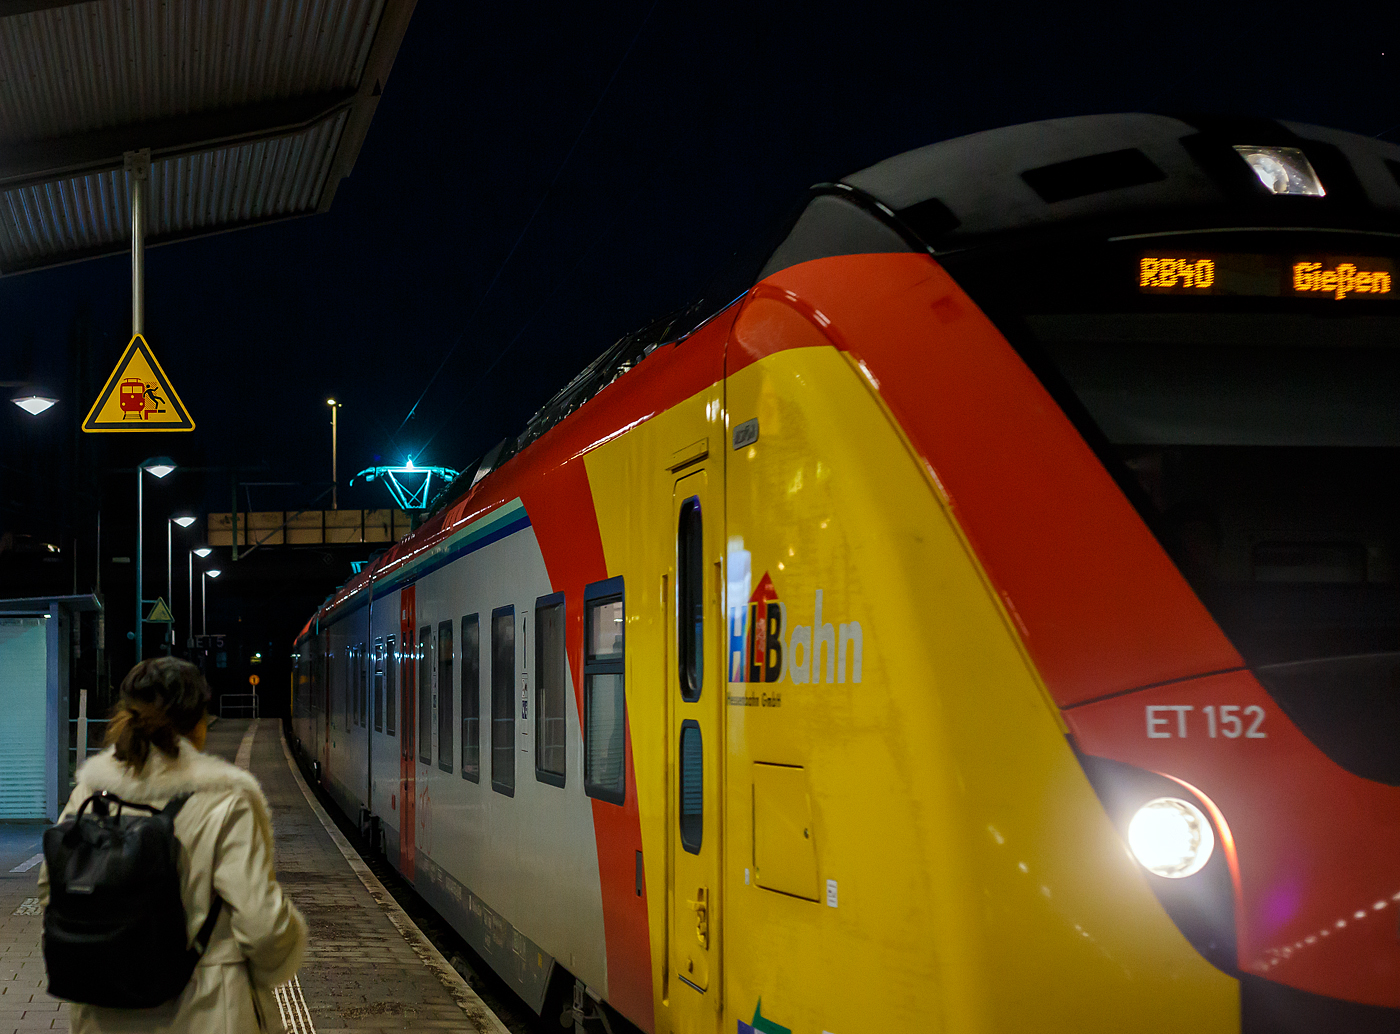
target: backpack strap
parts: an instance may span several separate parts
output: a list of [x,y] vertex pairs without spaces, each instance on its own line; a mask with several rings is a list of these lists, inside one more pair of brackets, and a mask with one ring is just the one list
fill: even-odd
[[196,935],[194,942],[190,950],[198,958],[204,954],[219,918],[224,903],[219,895],[215,893],[212,898],[210,910],[205,921]]
[[[159,814],[168,809],[158,809],[151,805],[125,800],[107,790],[99,790],[84,800],[75,816],[75,820],[81,820],[85,811],[91,806],[93,815],[102,818],[109,817],[114,804],[119,815],[123,809],[132,809],[144,811],[152,815]],[[177,812],[189,795],[185,795],[172,810],[172,815]]]
[[188,801],[193,794],[188,793],[176,795],[170,799],[165,807],[161,810],[160,814],[167,816],[173,821],[183,807]]
[[[197,933],[190,950],[196,959],[204,954],[219,918],[224,903],[216,891],[212,896],[210,909],[206,919]],[[161,812],[173,821],[193,794],[183,793],[171,798]]]

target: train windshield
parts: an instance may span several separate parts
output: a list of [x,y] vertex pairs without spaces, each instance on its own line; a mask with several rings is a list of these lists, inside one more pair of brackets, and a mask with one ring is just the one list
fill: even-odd
[[[1349,658],[1364,666],[1400,649],[1400,245],[1384,236],[1258,232],[1127,239],[1067,246],[1062,243],[949,257],[944,264],[1011,340],[1104,460],[1199,596],[1252,667],[1288,673],[1328,659]],[[1374,674],[1386,682],[1400,674],[1391,659]]]

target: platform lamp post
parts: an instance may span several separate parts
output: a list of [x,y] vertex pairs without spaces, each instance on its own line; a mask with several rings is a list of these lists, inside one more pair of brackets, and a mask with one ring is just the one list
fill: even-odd
[[213,550],[208,546],[199,546],[188,551],[189,591],[187,618],[187,642],[186,647],[187,651],[192,650],[194,646],[193,629],[193,559],[197,556],[202,559],[208,557]]
[[143,608],[146,602],[143,596],[143,554],[144,484],[143,473],[148,472],[158,479],[163,479],[176,469],[174,462],[167,457],[154,457],[142,461],[137,468],[138,494],[138,514],[136,564],[136,591],[135,595],[136,607],[134,639],[135,647],[135,662],[140,663],[143,658],[143,633],[144,617]]
[[207,635],[207,578],[218,578],[222,573],[219,568],[202,570],[201,585],[201,603],[202,619],[201,623],[202,635]]
[[[173,526],[179,525],[182,529],[187,529],[197,520],[193,515],[181,514],[169,518],[167,522],[167,591],[166,598],[167,606],[173,609]],[[172,653],[174,640],[174,626],[173,620],[165,641],[165,652],[168,657]]]
[[38,394],[27,393],[12,397],[11,402],[32,416],[37,416],[50,408],[57,403],[58,399]]
[[338,484],[337,431],[338,431],[337,422],[338,410],[344,406],[333,398],[328,398],[326,404],[331,408],[332,414],[331,426],[332,432],[332,510],[338,510],[338,500],[337,496]]

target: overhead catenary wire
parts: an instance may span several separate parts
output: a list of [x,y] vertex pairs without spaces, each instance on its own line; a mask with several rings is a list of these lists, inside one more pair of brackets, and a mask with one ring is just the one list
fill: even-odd
[[[581,251],[568,271],[556,281],[548,296],[541,302],[486,368],[475,377],[480,384],[514,348],[539,316],[547,309],[562,288],[575,274],[588,256],[597,246],[610,238],[620,222],[620,216],[615,215],[606,229],[601,233],[593,237]],[[641,180],[634,192],[648,184],[656,173],[671,158],[680,142],[678,138],[668,150],[658,155]],[[446,425],[447,421],[442,421],[420,448],[420,452],[426,449]]]
[[[479,375],[478,380],[482,380],[491,373],[500,362],[505,357],[554,298],[560,289],[574,274],[597,242],[597,239],[580,253],[574,264],[566,274],[558,280],[544,301],[540,304],[486,369]],[[420,452],[426,449],[446,424],[440,424],[420,448]]]
[[465,338],[467,331],[481,311],[559,180],[607,96],[655,10],[659,0],[654,0],[637,30],[572,144],[513,244],[464,324],[463,328],[447,351],[398,429],[400,431],[414,415],[419,406],[452,356]]

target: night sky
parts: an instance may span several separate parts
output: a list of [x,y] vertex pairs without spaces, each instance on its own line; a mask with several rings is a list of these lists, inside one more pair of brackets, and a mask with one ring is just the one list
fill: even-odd
[[[664,0],[587,5],[483,4],[420,0],[356,166],[328,214],[151,250],[148,255],[147,337],[198,424],[196,433],[82,444],[109,468],[133,463],[136,453],[165,452],[187,466],[244,467],[246,480],[328,482],[330,461],[327,395],[342,400],[340,480],[375,462],[462,466],[520,425],[542,402],[619,335],[691,300],[730,256],[785,216],[811,182],[834,179],[900,151],[971,131],[1048,117],[1119,110],[1232,113],[1290,118],[1378,135],[1400,124],[1400,48],[1394,8],[1279,4],[1122,4],[1108,17],[1076,4],[741,5],[728,9]],[[122,256],[0,280],[0,379],[33,378],[64,398],[59,407],[35,421],[9,407],[0,422],[4,532],[79,512],[63,499],[92,486],[65,483],[75,430],[129,336],[129,261]],[[229,477],[186,478],[161,504],[228,510]],[[318,489],[252,489],[253,509],[305,506]],[[383,488],[342,489],[340,506],[387,506]]]

